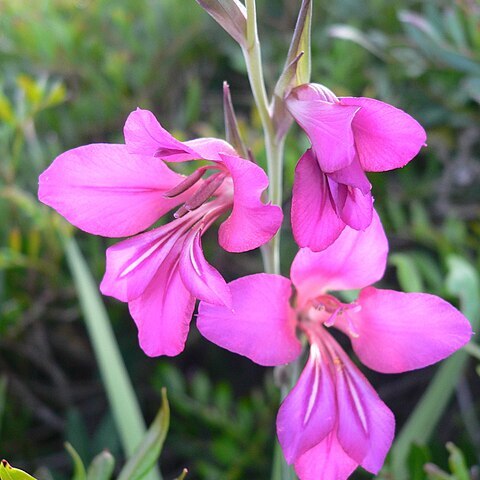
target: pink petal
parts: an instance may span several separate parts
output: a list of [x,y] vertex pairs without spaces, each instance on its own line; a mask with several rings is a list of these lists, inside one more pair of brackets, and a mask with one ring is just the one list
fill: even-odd
[[198,311],[197,326],[202,335],[214,343],[228,350],[245,356],[261,365],[270,366],[288,363],[297,357],[301,350],[301,345],[295,335],[295,324],[292,311],[289,304],[291,289],[289,280],[278,275],[256,274],[237,279],[229,284],[232,297],[232,310],[226,307],[200,302]]
[[199,158],[215,161],[223,162],[222,154],[226,155],[239,156],[235,150],[230,144],[223,140],[215,138],[200,138],[198,139],[191,140],[184,142],[184,145],[195,151]]
[[[365,230],[370,224],[372,220],[373,210],[373,198],[370,192],[364,194],[357,188],[353,188],[342,185],[338,185],[338,187],[344,200],[342,204],[337,206],[337,210],[341,219],[350,227],[357,230]],[[330,190],[333,191],[332,186],[330,182]]]
[[153,114],[147,110],[138,109],[131,113],[127,119],[124,129],[124,134],[128,152],[149,156],[155,156],[167,161],[185,161],[199,159],[221,161],[219,153],[224,153],[236,155],[235,150],[226,142],[222,140],[213,138],[205,138],[197,139],[185,142],[181,142],[175,138],[166,130],[162,127]]
[[397,373],[425,367],[445,358],[469,342],[472,332],[471,327],[464,315],[447,302],[433,295],[418,293],[403,293],[390,290],[379,290],[371,287],[362,291],[358,300],[362,310],[351,315],[359,337],[352,339],[353,348],[363,363],[372,369],[385,373]]
[[309,85],[303,85],[294,89],[286,100],[286,106],[299,125],[303,128],[310,139],[322,172],[329,173],[346,167],[353,161],[355,154],[354,137],[351,123],[360,107],[349,107],[336,102],[325,101],[323,95],[319,94],[318,90]]
[[232,305],[232,300],[229,288],[220,273],[207,262],[203,254],[200,238],[201,230],[192,230],[185,242],[182,249],[182,253],[180,259],[180,274],[183,282],[187,289],[196,297],[203,301],[217,305],[224,305],[230,309]]
[[326,248],[336,240],[345,227],[345,223],[339,218],[334,206],[327,177],[319,168],[312,150],[308,149],[300,159],[295,170],[291,214],[293,234],[297,243],[301,247],[308,247],[315,251],[320,251]]
[[360,164],[357,155],[354,159],[348,166],[344,168],[328,174],[328,178],[338,183],[350,186],[360,190],[364,194],[369,193],[372,187],[366,176],[364,171]]
[[337,439],[335,432],[333,432],[320,443],[302,455],[295,464],[295,470],[300,480],[346,480],[356,468],[359,465],[345,453]]
[[374,212],[372,223],[363,233],[346,227],[335,242],[322,252],[313,252],[308,249],[301,249],[297,254],[292,264],[291,271],[292,281],[298,291],[298,305],[302,305],[307,301],[327,291],[357,289],[370,285],[382,278],[386,265],[388,249],[388,243],[378,214]]
[[355,138],[355,144],[361,165],[368,171],[385,171],[403,167],[417,154],[426,141],[426,133],[420,124],[409,115],[401,110],[383,102],[368,98],[342,97],[340,101],[342,105],[353,107],[360,107],[353,120],[352,125]]
[[118,243],[108,248],[106,254],[107,258],[105,275],[100,286],[101,293],[112,296],[122,301],[129,301],[133,300],[142,294],[178,240],[181,234],[182,218],[158,228],[144,233]]
[[124,145],[93,144],[70,150],[60,155],[39,178],[39,200],[52,207],[74,225],[90,233],[111,237],[121,237],[135,234],[148,227],[171,209],[184,201],[191,191],[172,199],[165,198],[163,194],[181,181],[183,177],[169,169],[163,162],[128,153]]
[[325,337],[331,356],[331,361],[336,371],[335,377],[338,413],[337,436],[339,442],[346,454],[356,462],[372,473],[377,473],[383,465],[387,453],[393,440],[395,425],[393,414],[382,401],[367,380],[332,337],[329,335]]
[[262,169],[253,163],[239,157],[221,154],[225,166],[232,176],[234,193],[232,214],[222,223],[219,229],[219,243],[226,250],[230,252],[242,252],[254,249],[269,241],[279,229],[283,218],[281,207],[275,205],[265,204],[261,201],[262,192],[268,187],[268,177]]
[[178,252],[173,251],[168,257],[161,268],[157,272],[142,295],[129,303],[129,310],[137,326],[140,346],[147,355],[152,356],[166,355],[173,356],[183,352],[195,303],[195,299],[183,284],[178,269]]
[[130,153],[140,154],[146,156],[155,156],[160,150],[161,154],[160,158],[172,161],[181,161],[195,159],[195,151],[176,139],[166,130],[162,127],[152,112],[138,108],[127,117],[124,129],[124,135],[127,148]]
[[302,373],[295,386],[282,403],[277,416],[277,433],[285,458],[289,464],[294,462],[307,451],[324,440],[330,433],[335,426],[336,418],[335,392],[329,365],[325,363],[325,358],[317,345],[313,344],[310,350],[310,356]]

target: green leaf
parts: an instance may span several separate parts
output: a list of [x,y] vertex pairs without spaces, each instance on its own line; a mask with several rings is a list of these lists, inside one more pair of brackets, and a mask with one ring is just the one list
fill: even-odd
[[406,292],[420,292],[424,291],[424,287],[422,279],[416,263],[410,255],[401,253],[397,253],[390,256],[389,263],[393,265],[397,268],[397,278],[402,289]]
[[153,467],[159,458],[168,431],[170,419],[170,411],[165,387],[162,390],[162,405],[154,420],[134,455],[130,458],[120,473],[118,480],[141,480]]
[[[131,383],[117,344],[105,307],[98,292],[98,288],[74,239],[63,237],[66,256],[72,274],[79,298],[86,325],[95,353],[99,368],[122,444],[127,456],[134,454],[145,433],[145,427],[142,415]],[[162,476],[157,472],[152,470],[149,480],[158,480]]]
[[71,457],[73,461],[74,466],[74,470],[72,480],[86,480],[86,472],[85,467],[81,458],[77,452],[74,448],[70,443],[66,442],[65,447]]
[[185,468],[184,468],[181,474],[176,478],[173,480],[183,480],[185,479],[187,474],[188,474],[188,470]]
[[37,480],[27,473],[19,469],[14,468],[5,460],[1,460],[0,465],[0,480]]
[[[446,407],[455,389],[456,384],[467,362],[468,354],[465,350],[459,350],[441,365],[423,396],[409,418],[396,440],[392,449],[392,469],[396,480],[406,480],[408,476],[406,462],[411,443],[425,444],[431,436]],[[478,329],[480,322],[480,280],[474,267],[465,259],[451,254],[447,259],[447,264],[449,269],[446,281],[446,286],[450,294],[460,297],[461,310],[470,321],[474,331]]]
[[15,117],[12,106],[9,100],[1,90],[0,92],[0,120],[1,120],[10,125],[14,125],[15,121]]
[[113,473],[115,464],[115,460],[112,454],[105,450],[96,456],[93,460],[88,468],[87,475],[87,480],[109,480]]
[[449,459],[449,464],[452,474],[454,474],[456,480],[471,480],[469,470],[463,452],[451,442],[448,442],[446,446],[447,450],[450,452]]

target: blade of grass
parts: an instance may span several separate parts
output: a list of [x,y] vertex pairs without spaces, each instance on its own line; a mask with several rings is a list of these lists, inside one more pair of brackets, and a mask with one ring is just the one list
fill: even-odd
[[[468,360],[468,354],[465,349],[458,352],[443,363],[397,438],[392,449],[392,471],[396,480],[406,480],[408,475],[406,462],[411,443],[425,444],[431,436],[453,393],[457,382]],[[460,257],[452,255],[447,260],[449,271],[446,283],[447,288],[451,294],[459,297],[462,311],[470,321],[474,331],[480,326],[480,281],[477,273],[468,261]]]
[[[94,350],[101,375],[124,450],[128,458],[132,456],[141,442],[146,432],[145,424],[135,394],[122,358],[104,305],[99,294],[98,289],[84,258],[74,238],[64,238],[64,247],[69,267],[74,280],[87,328]],[[153,470],[146,478],[150,480],[161,480],[161,475],[157,470]]]
[[117,480],[140,480],[146,477],[146,473],[150,471],[157,461],[160,455],[168,431],[170,419],[170,411],[165,387],[162,390],[162,404],[160,409],[135,453],[124,466],[119,475]]

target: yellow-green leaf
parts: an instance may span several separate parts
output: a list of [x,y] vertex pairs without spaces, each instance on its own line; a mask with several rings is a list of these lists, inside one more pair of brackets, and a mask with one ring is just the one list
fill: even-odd
[[37,480],[27,473],[19,469],[13,468],[7,461],[3,459],[0,463],[0,480]]
[[15,119],[15,117],[12,106],[9,100],[4,93],[0,91],[0,120],[1,120],[13,126]]

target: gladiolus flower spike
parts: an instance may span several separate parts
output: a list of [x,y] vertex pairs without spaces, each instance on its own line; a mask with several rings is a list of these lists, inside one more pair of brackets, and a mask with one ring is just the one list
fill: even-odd
[[[201,236],[220,216],[230,213],[219,227],[219,243],[228,252],[241,252],[257,248],[272,238],[280,226],[283,216],[280,207],[262,203],[261,194],[268,185],[268,178],[262,169],[253,163],[240,157],[226,141],[212,138],[202,138],[185,142],[178,141],[160,125],[151,112],[138,109],[128,117],[124,131],[126,144],[95,144],[79,147],[61,154],[39,178],[39,197],[42,202],[52,207],[78,228],[90,233],[110,237],[133,236],[108,248],[106,272],[100,287],[103,294],[112,296],[129,304],[129,310],[138,328],[141,348],[150,356],[178,354],[183,350],[196,299],[231,308],[231,291],[220,273],[207,262],[202,251]],[[206,160],[189,176],[180,175],[166,166],[165,162],[180,162]],[[173,220],[157,228],[145,231],[162,216],[178,206]]]
[[[425,367],[448,356],[468,342],[472,334],[470,324],[462,314],[447,302],[433,295],[420,293],[406,293],[378,289],[369,285],[381,279],[385,270],[388,246],[380,220],[374,210],[371,225],[361,232],[346,226],[335,242],[321,252],[313,252],[307,248],[300,249],[291,266],[291,281],[279,275],[257,274],[241,278],[230,283],[233,309],[201,302],[197,322],[200,332],[214,343],[245,356],[262,365],[277,365],[290,362],[300,354],[301,346],[295,334],[296,330],[304,333],[310,345],[309,358],[296,385],[282,403],[277,418],[277,434],[287,462],[293,464],[300,480],[345,480],[359,465],[375,475],[381,468],[394,436],[394,417],[367,380],[328,331],[333,326],[350,338],[355,353],[368,368],[385,373],[397,373]],[[345,303],[328,292],[361,288],[357,301]],[[296,291],[292,296],[292,284]]]

